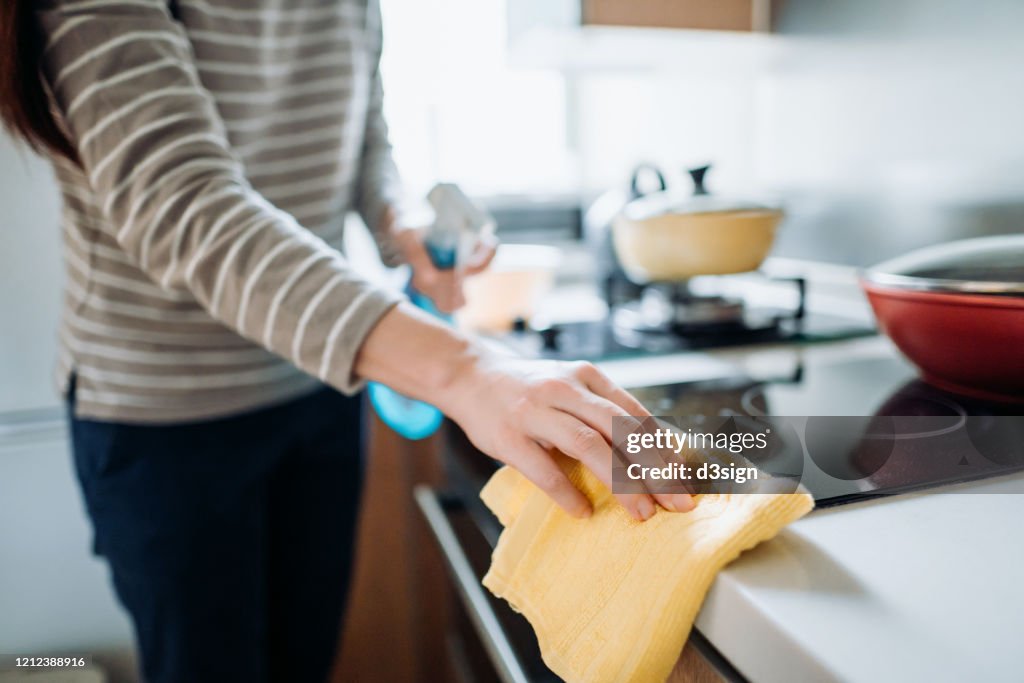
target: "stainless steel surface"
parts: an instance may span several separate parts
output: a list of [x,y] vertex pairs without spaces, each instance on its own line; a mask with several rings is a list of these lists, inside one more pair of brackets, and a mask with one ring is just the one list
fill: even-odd
[[869,271],[862,273],[862,278],[869,283],[884,287],[922,291],[934,292],[1016,296],[1024,295],[1024,283],[1002,282],[992,282],[946,279],[916,277]]
[[528,679],[473,570],[434,490],[423,484],[414,489],[414,496],[444,555],[461,600],[502,681],[506,683],[529,683]]
[[878,286],[919,291],[1015,296],[1024,294],[1024,235],[1011,235],[955,241],[918,250],[867,269],[860,275],[864,281]]

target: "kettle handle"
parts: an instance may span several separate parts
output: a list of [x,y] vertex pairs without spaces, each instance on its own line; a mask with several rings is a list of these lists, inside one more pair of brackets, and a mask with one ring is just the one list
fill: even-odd
[[657,191],[665,191],[667,188],[666,178],[660,168],[653,164],[649,163],[641,163],[634,168],[631,178],[630,187],[630,191],[631,199],[636,199],[644,196],[651,192],[641,189],[641,182],[644,175],[648,175],[653,176],[657,184]]
[[693,196],[707,195],[708,193],[704,183],[706,174],[712,165],[708,164],[703,166],[690,169],[687,170],[693,182],[694,185]]

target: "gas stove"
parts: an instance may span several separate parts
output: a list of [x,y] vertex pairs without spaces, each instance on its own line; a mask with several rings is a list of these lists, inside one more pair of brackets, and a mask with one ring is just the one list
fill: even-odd
[[765,344],[826,342],[873,335],[877,331],[870,323],[851,317],[826,313],[808,308],[808,281],[801,277],[764,277],[744,283],[748,291],[762,289],[769,286],[789,288],[795,296],[785,297],[784,303],[750,300],[736,287],[723,293],[693,290],[688,282],[656,284],[634,288],[635,296],[631,298],[606,298],[610,312],[603,319],[553,323],[537,329],[520,322],[501,342],[523,355],[566,360],[581,359],[594,361],[727,347]]

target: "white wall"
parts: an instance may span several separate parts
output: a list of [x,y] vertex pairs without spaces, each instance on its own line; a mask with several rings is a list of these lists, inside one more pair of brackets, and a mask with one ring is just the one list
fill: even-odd
[[[786,1],[775,36],[770,37],[755,68],[740,73],[719,67],[716,51],[703,61],[690,55],[646,72],[588,73],[582,77],[579,125],[585,186],[596,189],[621,180],[634,161],[647,158],[678,167],[711,158],[718,166],[711,177],[711,187],[732,192],[745,187],[773,191],[784,198],[791,215],[781,238],[782,252],[864,264],[923,244],[977,234],[1014,231],[1024,228],[1024,88],[1020,88],[1024,51],[1024,3],[1013,0],[860,0],[856,2]],[[707,39],[680,31],[678,42]]]
[[56,328],[59,312],[62,275],[59,222],[59,198],[48,164],[21,148],[17,148],[7,136],[0,133],[0,412],[51,406],[58,402],[52,379],[56,348]]
[[[856,263],[870,261],[923,244],[972,235],[1024,230],[1024,89],[1020,88],[1024,46],[1019,34],[1024,22],[1024,2],[989,0],[981,4],[964,0],[868,0],[856,3],[824,3],[807,0],[791,0],[779,26],[787,48],[769,70],[759,88],[757,174],[805,199],[806,220],[795,222],[784,245],[795,251],[824,250]],[[819,216],[832,217],[838,227],[830,231],[812,207],[831,195],[840,198]]]
[[422,196],[438,178],[457,182],[470,192],[483,194],[514,191],[545,191],[571,189],[575,184],[574,170],[565,139],[565,91],[561,75],[552,71],[509,68],[505,52],[506,23],[505,3],[519,0],[382,0],[385,45],[382,61],[386,108],[397,160],[413,195]]
[[103,651],[126,651],[132,646],[128,621],[115,602],[104,565],[90,554],[91,531],[85,517],[63,429],[57,426],[21,431],[10,429],[12,411],[48,408],[41,416],[59,416],[60,402],[52,382],[62,274],[57,190],[48,165],[0,135],[0,653],[94,654]]

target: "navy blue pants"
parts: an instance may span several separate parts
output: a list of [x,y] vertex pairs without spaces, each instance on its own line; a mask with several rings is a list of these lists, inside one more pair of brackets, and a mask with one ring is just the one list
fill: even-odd
[[350,575],[362,471],[364,427],[360,400],[325,389],[287,404],[215,421],[168,426],[141,426],[71,418],[74,460],[95,534],[95,551],[109,562],[115,592],[133,620],[145,680],[152,683],[271,682],[323,683],[327,678],[336,649]]

